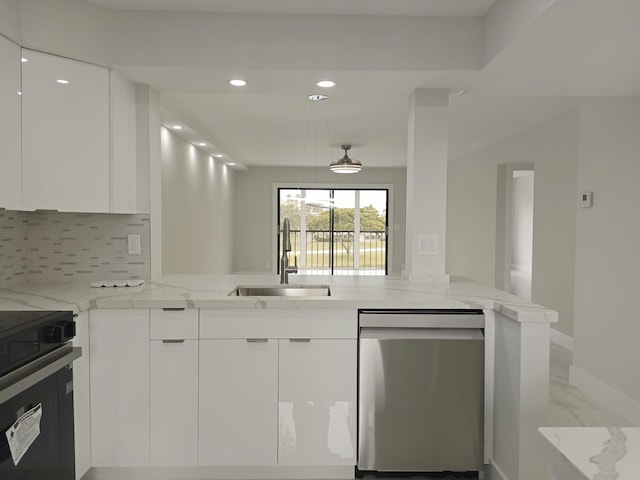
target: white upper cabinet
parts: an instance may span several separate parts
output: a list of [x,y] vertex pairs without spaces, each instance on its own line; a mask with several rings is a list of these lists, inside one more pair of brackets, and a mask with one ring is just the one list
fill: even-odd
[[47,209],[83,212],[110,212],[110,165],[109,72],[107,68],[29,50],[23,49],[22,56],[26,61],[22,61],[22,140],[23,210]]
[[134,83],[112,69],[110,75],[110,115],[111,137],[111,213],[142,213],[149,212],[148,166],[137,159],[136,89]]
[[21,103],[20,99],[21,83],[20,63],[21,50],[18,45],[0,36],[0,144],[2,151],[0,158],[0,208],[19,210],[22,206],[21,161]]

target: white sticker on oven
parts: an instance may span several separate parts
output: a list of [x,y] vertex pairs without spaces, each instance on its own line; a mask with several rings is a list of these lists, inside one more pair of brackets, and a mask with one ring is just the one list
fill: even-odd
[[6,431],[6,435],[14,463],[16,467],[24,455],[40,433],[40,422],[42,415],[42,404],[38,405],[21,415],[11,427]]

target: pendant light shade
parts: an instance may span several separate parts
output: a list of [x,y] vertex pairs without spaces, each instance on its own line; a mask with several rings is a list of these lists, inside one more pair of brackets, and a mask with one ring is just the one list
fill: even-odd
[[342,145],[341,147],[344,151],[344,155],[342,158],[335,161],[330,164],[330,170],[335,173],[359,173],[362,169],[362,163],[357,160],[352,160],[348,155],[348,150],[351,149],[351,145]]

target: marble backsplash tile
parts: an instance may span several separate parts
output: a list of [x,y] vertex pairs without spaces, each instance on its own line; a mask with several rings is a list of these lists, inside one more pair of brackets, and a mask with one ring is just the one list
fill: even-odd
[[[123,215],[45,212],[13,212],[1,211],[0,216],[0,288],[22,283],[53,282],[88,282],[93,281],[138,278],[148,280],[150,276],[150,219],[148,214]],[[128,255],[128,235],[140,235],[141,255]]]
[[23,212],[1,210],[0,213],[0,287],[9,286],[27,282],[28,278],[28,244],[27,240],[28,223],[27,214]]

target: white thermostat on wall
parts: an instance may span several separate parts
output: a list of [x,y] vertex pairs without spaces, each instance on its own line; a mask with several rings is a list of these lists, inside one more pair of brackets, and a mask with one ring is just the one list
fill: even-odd
[[580,195],[579,205],[584,208],[589,208],[593,206],[593,192],[582,192]]

